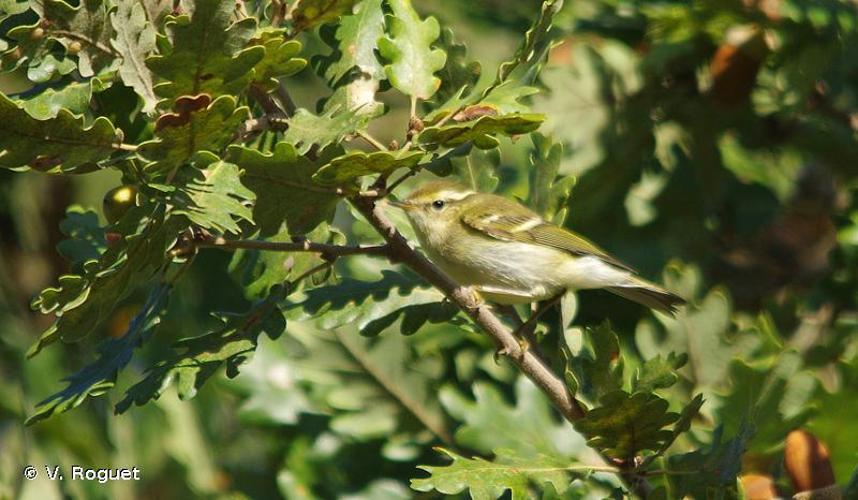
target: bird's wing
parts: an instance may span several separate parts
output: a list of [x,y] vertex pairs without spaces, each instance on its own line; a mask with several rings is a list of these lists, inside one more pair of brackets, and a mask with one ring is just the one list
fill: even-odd
[[612,265],[626,270],[634,272],[632,268],[618,260],[588,240],[572,232],[545,221],[535,213],[515,202],[502,198],[505,202],[502,216],[496,211],[491,212],[469,211],[462,216],[462,222],[473,229],[498,240],[511,241],[536,244],[555,248],[566,251],[579,256],[595,256]]

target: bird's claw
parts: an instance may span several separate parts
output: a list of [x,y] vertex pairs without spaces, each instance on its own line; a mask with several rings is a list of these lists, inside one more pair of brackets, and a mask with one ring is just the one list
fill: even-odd
[[515,353],[510,349],[506,346],[496,350],[494,354],[494,360],[496,364],[500,364],[500,356],[511,356],[515,355],[519,360],[523,358],[530,348],[530,342],[525,339],[516,338],[519,348]]

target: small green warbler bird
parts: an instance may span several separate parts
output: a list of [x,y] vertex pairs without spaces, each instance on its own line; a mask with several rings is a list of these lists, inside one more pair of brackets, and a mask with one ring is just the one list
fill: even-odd
[[480,193],[453,182],[435,180],[416,190],[404,201],[389,203],[405,211],[427,256],[461,285],[472,287],[488,300],[501,304],[527,303],[554,298],[569,290],[602,288],[647,307],[672,314],[684,300],[654,284],[635,276],[634,271],[589,241],[565,229],[546,221],[536,213],[516,202],[497,195]]

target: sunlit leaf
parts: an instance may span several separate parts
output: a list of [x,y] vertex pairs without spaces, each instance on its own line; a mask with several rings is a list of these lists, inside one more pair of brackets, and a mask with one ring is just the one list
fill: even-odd
[[248,18],[233,22],[234,4],[218,0],[195,0],[193,18],[185,14],[168,18],[166,25],[170,42],[158,44],[164,48],[146,60],[147,65],[156,76],[169,81],[155,85],[154,91],[158,96],[164,98],[176,98],[180,96],[208,93],[214,96],[237,93],[247,84],[252,75],[253,68],[265,57],[266,49],[261,46],[246,46],[256,29],[256,19]]
[[313,176],[313,180],[324,185],[345,185],[363,176],[377,174],[390,174],[401,168],[411,168],[417,165],[423,156],[422,152],[414,152],[402,155],[395,153],[383,151],[370,153],[354,152],[334,159],[329,163],[320,168]]
[[84,120],[77,118],[68,110],[60,109],[55,117],[44,120],[35,119],[4,95],[0,94],[0,166],[8,168],[19,168],[28,167],[35,170],[68,172],[89,167],[95,162],[108,158],[122,141],[122,133],[112,125],[108,119],[99,116],[89,127],[84,127]]
[[440,79],[433,75],[445,66],[446,54],[440,49],[434,49],[430,47],[440,35],[440,27],[438,22],[433,16],[422,21],[409,0],[387,0],[393,15],[389,17],[389,36],[379,39],[378,47],[382,56],[390,62],[385,68],[387,76],[393,86],[407,95],[420,99],[428,99],[434,94],[440,85]]
[[544,115],[534,114],[511,114],[497,116],[491,115],[483,116],[475,120],[461,123],[448,123],[438,127],[428,127],[419,135],[419,141],[423,144],[434,146],[455,147],[471,141],[477,147],[483,149],[489,149],[497,147],[500,142],[493,136],[498,135],[514,136],[531,132],[538,128],[544,119]]
[[149,21],[144,4],[134,0],[120,0],[117,4],[117,10],[111,14],[110,19],[114,32],[111,44],[122,56],[118,74],[125,84],[133,88],[143,101],[143,113],[150,113],[154,111],[158,99],[153,88],[154,80],[151,71],[146,65],[145,59],[156,49],[156,30],[153,23]]
[[427,478],[412,479],[411,485],[414,490],[426,492],[434,490],[446,495],[454,495],[469,489],[470,498],[477,500],[491,500],[502,497],[506,491],[510,492],[512,500],[531,498],[531,485],[542,487],[548,482],[556,493],[561,494],[566,492],[571,481],[568,471],[571,467],[568,461],[542,455],[522,457],[511,451],[505,451],[491,461],[476,457],[470,459],[439,447],[438,451],[453,460],[451,464],[446,466],[418,466],[431,475]]

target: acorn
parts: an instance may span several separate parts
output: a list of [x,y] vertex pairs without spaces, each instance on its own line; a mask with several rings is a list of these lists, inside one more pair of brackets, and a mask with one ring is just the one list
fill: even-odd
[[785,441],[784,464],[796,492],[803,492],[824,489],[836,484],[828,449],[809,432],[802,430],[796,430],[789,433]]
[[37,27],[31,31],[30,34],[30,38],[35,41],[43,39],[45,35],[45,30],[41,27]]
[[77,41],[73,41],[68,45],[67,49],[67,53],[70,55],[76,55],[81,51],[82,47],[81,43]]
[[121,219],[130,208],[135,206],[136,196],[138,191],[136,187],[132,185],[123,185],[112,189],[105,194],[103,201],[103,212],[107,220],[110,224],[114,224]]

